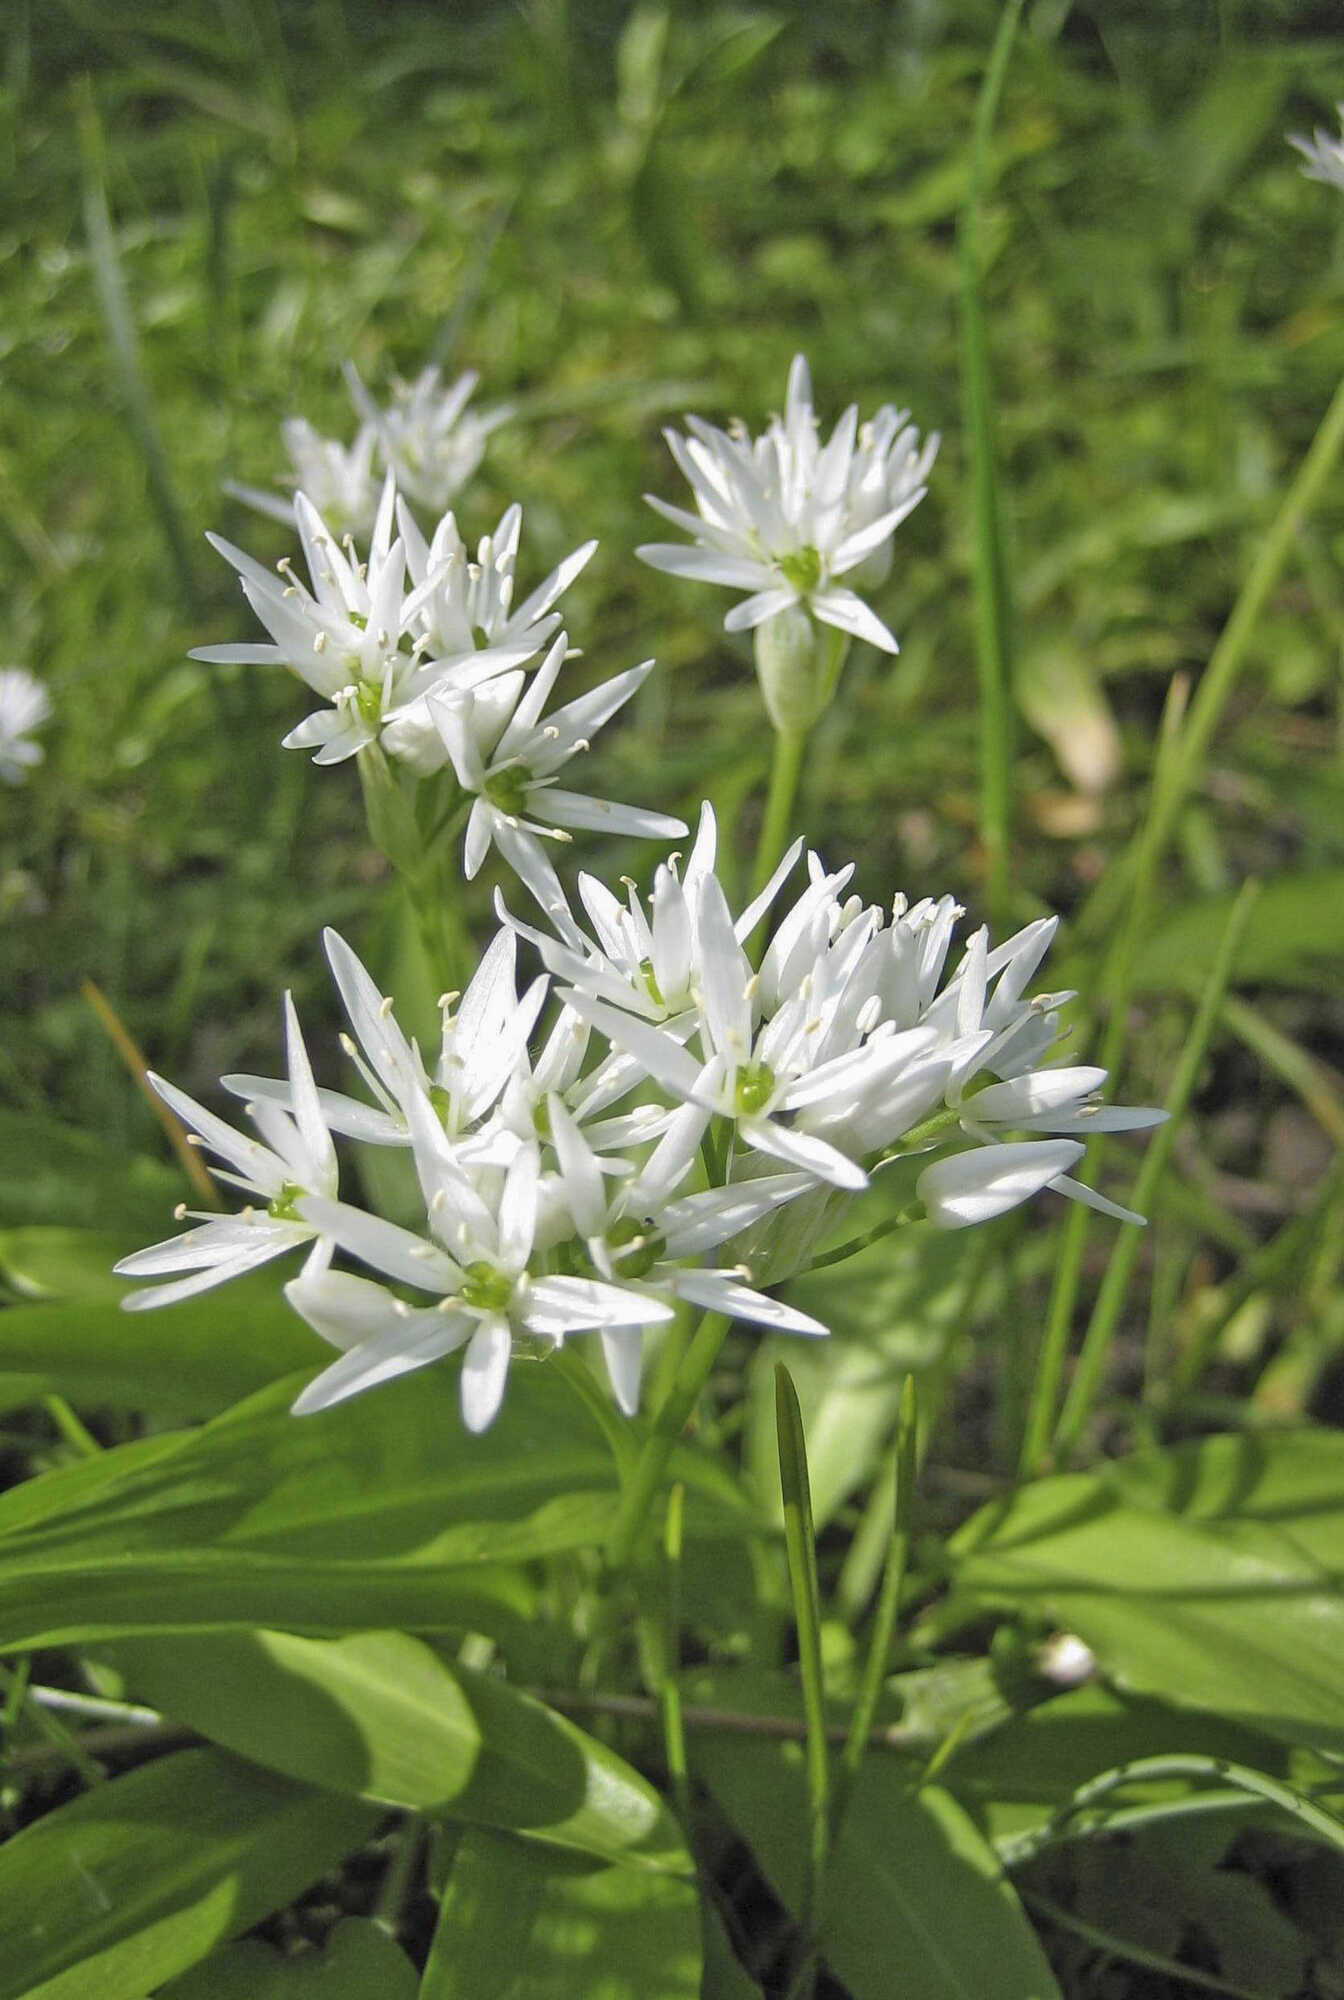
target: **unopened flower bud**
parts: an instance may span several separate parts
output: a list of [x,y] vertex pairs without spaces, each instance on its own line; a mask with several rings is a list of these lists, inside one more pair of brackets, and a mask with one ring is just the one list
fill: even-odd
[[757,671],[767,712],[775,729],[782,734],[803,734],[813,725],[832,699],[849,642],[845,634],[828,626],[818,629],[807,609],[796,603],[755,628],[754,645]]

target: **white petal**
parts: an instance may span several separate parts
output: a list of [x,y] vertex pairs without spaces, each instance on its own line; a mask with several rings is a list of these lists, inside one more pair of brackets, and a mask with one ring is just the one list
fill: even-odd
[[306,1415],[328,1407],[362,1391],[429,1364],[462,1345],[471,1324],[469,1317],[461,1314],[413,1313],[414,1329],[408,1333],[402,1322],[348,1350],[310,1383],[291,1406],[293,1414]]
[[681,838],[688,832],[685,822],[668,815],[550,787],[533,789],[529,794],[528,809],[543,821],[550,819],[560,826],[645,838]]
[[460,1274],[456,1263],[428,1239],[347,1204],[307,1195],[295,1203],[300,1215],[334,1240],[355,1257],[395,1279],[425,1291],[445,1293],[455,1292]]
[[600,1335],[604,1357],[616,1402],[625,1415],[633,1416],[638,1408],[642,1351],[642,1333],[638,1327],[603,1327]]
[[762,590],[731,608],[723,620],[725,630],[733,632],[752,629],[799,601],[798,594],[791,586],[780,584]]
[[809,608],[819,620],[892,654],[899,653],[899,644],[885,625],[857,595],[843,587],[813,593],[809,599]]
[[824,1337],[830,1330],[816,1319],[752,1289],[725,1272],[717,1270],[691,1270],[677,1273],[674,1279],[675,1289],[680,1296],[707,1309],[783,1332]]
[[935,1226],[948,1229],[967,1227],[1002,1214],[1031,1198],[1078,1161],[1084,1149],[1074,1141],[1058,1140],[977,1147],[934,1162],[919,1177],[915,1189]]
[[567,1277],[538,1278],[530,1286],[524,1321],[530,1331],[559,1341],[565,1334],[608,1326],[640,1326],[662,1323],[675,1317],[674,1309],[666,1302],[643,1293],[596,1280]]
[[1048,1182],[1051,1189],[1116,1220],[1143,1227],[1148,1223],[1146,1217],[1101,1195],[1097,1191],[1062,1173]]
[[463,1421],[472,1433],[480,1433],[493,1421],[502,1401],[511,1354],[511,1335],[507,1322],[499,1318],[491,1318],[481,1323],[468,1344],[461,1372],[460,1398]]
[[635,552],[639,559],[662,572],[729,587],[755,591],[769,584],[773,573],[766,563],[702,548],[677,545],[653,544],[639,546]]
[[858,1191],[868,1186],[868,1177],[864,1170],[824,1140],[764,1118],[738,1119],[737,1131],[753,1147],[836,1186]]
[[1077,1101],[1086,1097],[1105,1083],[1107,1071],[1093,1066],[1074,1066],[1034,1072],[992,1085],[965,1100],[963,1108],[976,1123],[999,1123],[1015,1125],[1023,1118],[1057,1110],[1066,1106],[1077,1108]]
[[291,1086],[293,1113],[309,1170],[305,1178],[312,1190],[335,1191],[337,1168],[335,1149],[323,1115],[305,1044],[290,992],[286,991],[284,998],[287,1066]]
[[604,1228],[607,1206],[602,1177],[593,1151],[559,1096],[553,1093],[547,1099],[551,1134],[563,1178],[565,1199],[576,1229],[585,1238],[600,1234]]

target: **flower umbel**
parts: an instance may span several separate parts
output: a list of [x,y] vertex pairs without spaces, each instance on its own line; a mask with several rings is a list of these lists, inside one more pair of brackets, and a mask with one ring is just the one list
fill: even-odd
[[922,446],[907,413],[884,406],[860,428],[856,405],[848,407],[825,446],[821,443],[806,361],[798,355],[791,366],[784,417],[773,417],[762,436],[753,439],[740,423],[727,432],[688,415],[688,436],[665,431],[669,449],[692,489],[696,514],[646,495],[657,512],[692,536],[692,546],[650,543],[635,553],[660,570],[748,592],[723,620],[729,631],[753,629],[800,604],[817,621],[894,653],[898,642],[852,584],[876,585],[890,569],[894,531],[923,497],[939,440],[934,434]]
[[[898,1215],[955,1230],[990,1218],[1050,1187],[1125,1219],[1139,1219],[1069,1177],[1086,1133],[1149,1126],[1161,1112],[1103,1106],[1099,1068],[1053,1063],[1065,994],[1026,995],[1055,927],[1040,919],[993,950],[981,929],[944,977],[959,910],[949,897],[880,909],[846,893],[851,873],[807,856],[807,878],[754,969],[744,946],[799,858],[795,846],[757,901],[735,918],[716,872],[716,827],[707,806],[683,875],[672,855],[656,871],[650,904],[631,888],[625,905],[588,877],[582,901],[601,941],[587,939],[564,904],[554,939],[508,918],[454,1012],[446,995],[441,1049],[431,1070],[352,950],[331,932],[327,951],[353,1029],[345,1044],[368,1098],[316,1088],[288,998],[289,1080],[227,1077],[266,1143],[246,1138],[157,1078],[154,1085],[261,1206],[215,1218],[120,1265],[128,1276],[188,1275],[131,1296],[134,1307],[182,1298],[306,1242],[314,1245],[286,1297],[340,1355],[299,1397],[305,1413],[460,1351],[463,1421],[479,1431],[498,1411],[513,1358],[546,1355],[570,1336],[596,1331],[619,1407],[636,1407],[644,1337],[686,1304],[798,1335],[826,1329],[763,1288],[801,1269],[854,1194],[899,1168]],[[536,839],[522,813],[557,795],[537,757],[571,755],[589,704],[619,706],[628,675],[557,712],[553,740],[538,719],[565,646],[562,634],[505,730],[483,751],[470,712],[449,718],[459,776],[476,790],[486,838]],[[333,1133],[409,1153],[422,1206],[406,1227],[337,1198]],[[538,944],[549,969],[517,997],[518,935]],[[556,977],[560,1007],[535,1053],[529,1043]],[[491,796],[511,773],[518,797]]]

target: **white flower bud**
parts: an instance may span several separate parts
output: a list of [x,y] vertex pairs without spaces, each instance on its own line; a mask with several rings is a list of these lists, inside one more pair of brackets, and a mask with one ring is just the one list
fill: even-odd
[[782,734],[801,734],[810,728],[824,708],[825,698],[820,685],[820,648],[814,623],[802,606],[794,604],[755,628],[754,647],[757,672],[765,705],[773,727]]

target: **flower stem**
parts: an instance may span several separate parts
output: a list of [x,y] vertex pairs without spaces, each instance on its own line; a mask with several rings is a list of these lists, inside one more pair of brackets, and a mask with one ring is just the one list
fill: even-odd
[[616,1572],[629,1565],[653,1501],[685,1423],[690,1416],[722,1348],[731,1323],[725,1316],[710,1312],[703,1316],[673,1380],[668,1396],[655,1416],[652,1428],[622,1497],[607,1548],[607,1565]]
[[765,885],[788,844],[793,810],[807,734],[803,732],[775,733],[773,756],[768,790],[753,869],[753,893],[758,893]]

